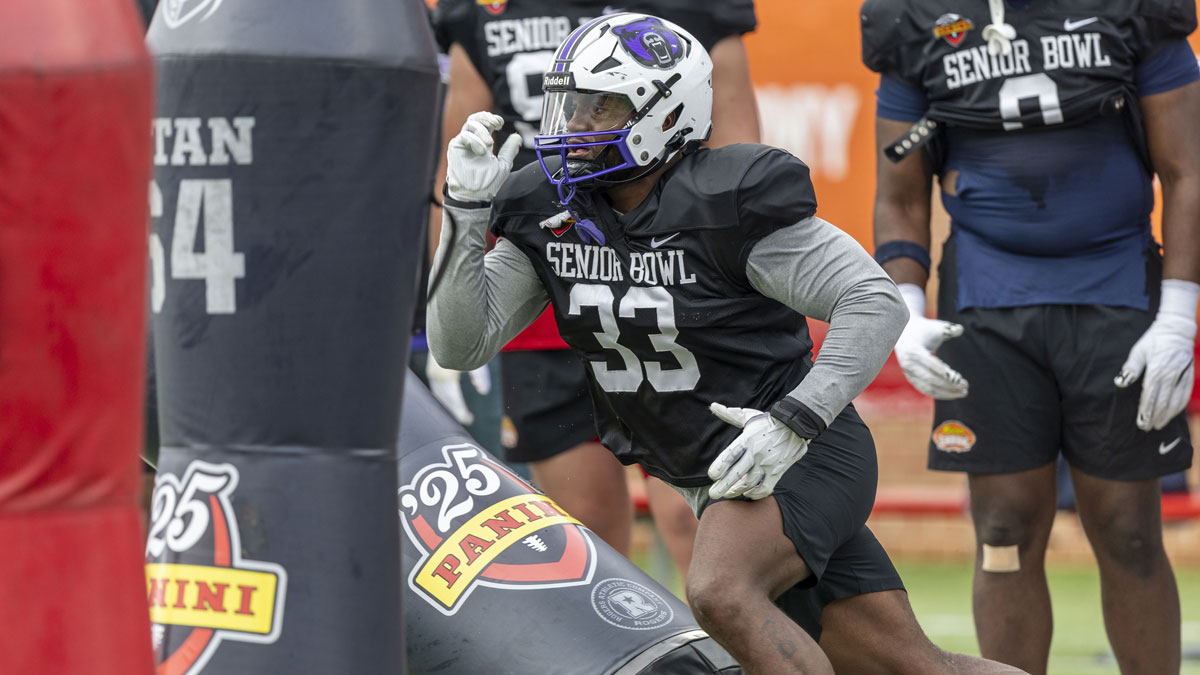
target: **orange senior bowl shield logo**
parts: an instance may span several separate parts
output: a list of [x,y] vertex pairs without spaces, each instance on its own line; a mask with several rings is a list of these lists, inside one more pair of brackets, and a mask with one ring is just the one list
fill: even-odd
[[[156,478],[146,550],[147,592],[154,648],[160,658],[157,675],[194,675],[201,673],[223,640],[264,644],[275,643],[281,632],[287,581],[286,570],[279,564],[243,559],[239,529],[231,501],[239,481],[238,469],[232,464],[213,464],[198,460],[190,462],[182,478],[160,470]],[[171,562],[190,552],[187,564]]]
[[426,464],[399,492],[401,521],[405,532],[420,554],[407,581],[415,593],[445,616],[457,613],[479,586],[517,591],[590,584],[596,563],[595,547],[586,529],[545,496],[532,491],[525,483],[472,444],[453,444],[441,448],[443,462]]
[[505,10],[508,0],[476,0],[476,4],[484,8],[492,15],[500,15]]
[[948,13],[940,16],[935,23],[934,32],[935,39],[942,38],[949,44],[955,47],[959,46],[967,34],[974,26],[971,20],[954,13]]
[[969,451],[976,442],[976,435],[967,425],[957,420],[949,420],[937,425],[932,434],[932,440],[937,448],[945,452],[959,453]]

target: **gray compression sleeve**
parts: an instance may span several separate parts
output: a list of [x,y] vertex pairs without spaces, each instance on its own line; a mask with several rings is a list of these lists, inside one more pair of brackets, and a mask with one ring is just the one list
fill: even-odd
[[[549,302],[549,298],[528,257],[514,245],[503,239],[498,240],[493,250],[486,252],[486,222],[490,213],[488,208],[466,209],[445,206],[442,231],[430,278],[434,279],[444,265],[446,273],[427,306],[427,336],[430,351],[439,364],[449,369],[466,371],[484,365],[506,344],[537,317]],[[456,220],[453,227],[448,220],[451,215]]]
[[746,272],[753,287],[765,296],[773,298],[806,316],[830,322],[830,326],[812,370],[788,396],[816,414],[826,426],[873,380],[885,362],[908,319],[908,312],[896,286],[882,269],[854,239],[828,222],[812,217],[777,231],[759,241],[748,256]]

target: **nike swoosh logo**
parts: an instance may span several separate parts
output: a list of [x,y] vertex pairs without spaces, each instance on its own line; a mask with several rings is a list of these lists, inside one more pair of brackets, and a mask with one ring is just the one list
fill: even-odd
[[1064,22],[1063,26],[1066,31],[1070,32],[1082,27],[1098,21],[1098,17],[1090,17],[1082,20],[1074,21],[1067,19]]
[[671,240],[681,234],[677,232],[660,240],[656,238],[652,238],[650,242],[650,247],[655,250]]
[[1176,447],[1181,441],[1183,437],[1177,437],[1175,440],[1168,444],[1164,443],[1160,443],[1158,450],[1160,455],[1164,455],[1168,453]]

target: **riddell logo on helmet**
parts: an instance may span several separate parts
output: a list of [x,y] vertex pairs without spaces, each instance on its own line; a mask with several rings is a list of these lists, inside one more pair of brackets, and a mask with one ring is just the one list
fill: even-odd
[[543,90],[547,91],[558,90],[574,90],[576,86],[573,74],[569,72],[551,72],[544,74],[543,83]]
[[958,420],[949,420],[937,426],[932,433],[932,439],[936,447],[941,451],[957,453],[970,451],[976,441],[976,434],[967,426]]

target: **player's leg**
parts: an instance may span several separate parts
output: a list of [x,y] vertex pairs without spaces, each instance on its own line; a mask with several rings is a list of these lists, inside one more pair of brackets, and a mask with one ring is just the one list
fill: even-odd
[[815,640],[773,603],[772,599],[812,574],[792,542],[785,534],[779,508],[774,496],[756,501],[724,501],[711,504],[701,515],[687,587],[687,597],[698,623],[739,662],[747,675],[833,674],[833,668]]
[[1054,463],[1060,446],[1061,410],[1056,382],[1048,372],[1045,342],[1062,336],[1047,337],[1042,307],[957,310],[954,267],[959,262],[953,238],[946,244],[939,297],[939,317],[964,325],[964,335],[944,343],[937,354],[970,381],[970,394],[963,399],[935,402],[934,428],[929,449],[930,469],[968,472],[972,517],[977,538],[973,601],[976,630],[982,656],[1040,674],[1046,671],[1052,630],[1051,604],[1042,561],[1055,512]]
[[534,485],[621,554],[628,557],[630,551],[633,510],[627,484],[625,469],[610,451],[597,442],[586,442],[542,460],[529,462]]
[[889,590],[862,594],[834,601],[825,606],[822,615],[820,644],[838,673],[853,673],[857,675],[891,675],[903,673],[918,675],[955,674],[960,675],[1015,673],[1025,672],[1015,667],[972,656],[946,652],[932,644],[922,630],[910,606],[906,592],[902,590]]
[[528,462],[534,485],[623,555],[628,555],[631,543],[632,508],[624,468],[609,451],[597,442],[593,412],[584,365],[568,350],[503,352],[500,357],[503,371],[505,408],[513,427],[505,442],[505,457],[511,461]]
[[1044,558],[1056,511],[1055,492],[1055,464],[1051,463],[1039,468],[1012,474],[972,474],[969,479],[972,517],[976,535],[976,558],[973,588],[973,613],[982,656],[1020,667],[1031,673],[1046,673],[1053,626],[1050,596],[1044,566]]
[[[810,443],[808,453],[782,477],[769,498],[758,501],[718,501],[703,509],[707,496],[704,488],[685,489],[691,503],[699,502],[701,517],[687,585],[688,599],[701,625],[741,663],[747,673],[833,672],[818,644],[820,602],[807,590],[825,576],[839,571],[835,553],[862,529],[873,505],[877,476],[874,444],[869,431],[850,405],[821,436]],[[855,586],[855,591],[900,589],[900,581],[888,561],[885,579],[868,573],[861,580],[869,586]],[[859,570],[840,570],[858,579]]]
[[1173,573],[1163,545],[1158,479],[1125,482],[1100,479],[1072,469],[1079,515],[1098,562],[1100,572],[1102,605],[1107,633],[1122,673],[1129,675],[1144,673],[1178,673],[1181,666],[1181,627],[1179,594]]
[[1135,427],[1140,388],[1117,389],[1112,382],[1132,346],[1152,320],[1153,311],[1105,307],[1077,307],[1057,316],[1056,333],[1073,336],[1057,359],[1064,400],[1063,453],[1071,467],[1077,510],[1100,567],[1102,604],[1107,632],[1122,673],[1171,673],[1180,670],[1180,620],[1179,595],[1162,540],[1159,478],[1190,466],[1192,451],[1186,420],[1182,414],[1160,431],[1143,432]]
[[691,508],[683,497],[673,488],[656,478],[646,476],[645,483],[647,497],[655,525],[679,571],[685,584],[687,571],[690,566],[697,529],[699,524]]

